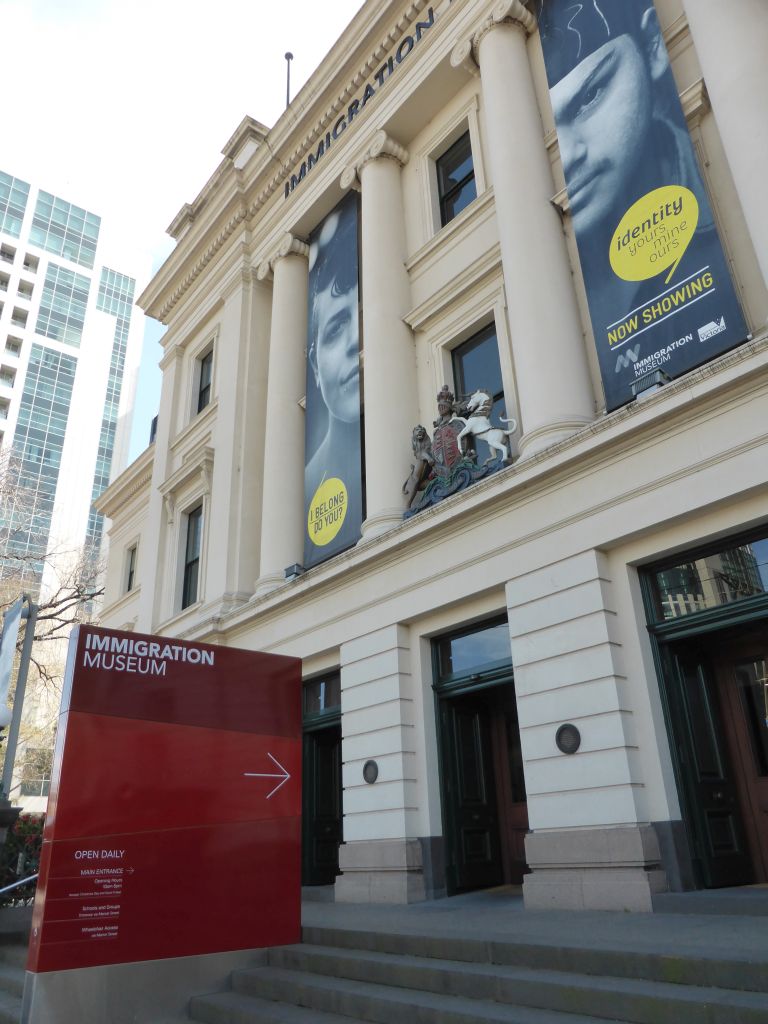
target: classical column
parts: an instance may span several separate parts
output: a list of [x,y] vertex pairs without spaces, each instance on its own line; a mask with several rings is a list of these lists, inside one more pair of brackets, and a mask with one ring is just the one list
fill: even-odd
[[275,255],[259,267],[257,277],[263,281],[273,274],[273,291],[269,357],[266,424],[264,438],[264,465],[260,559],[260,576],[256,586],[256,594],[266,593],[284,581],[284,568],[302,561],[304,526],[304,413],[299,403],[306,390],[306,363],[308,291],[308,245],[287,233]]
[[768,62],[768,4],[763,0],[685,0],[685,11],[717,124],[764,279],[768,285],[768,208],[765,185],[768,162]]
[[401,186],[401,168],[408,159],[408,153],[382,130],[378,132],[360,164],[347,170],[342,177],[342,187],[348,188],[359,180],[362,196],[362,239],[361,248],[363,315],[366,492],[367,514],[362,530],[364,539],[383,533],[402,522],[403,504],[402,485],[409,472],[407,447],[393,440],[397,433],[397,426],[408,432],[417,421],[418,411],[414,338],[404,319],[411,306],[410,283],[405,265],[406,251],[405,228]]
[[559,214],[549,202],[555,190],[527,53],[527,35],[535,29],[535,18],[519,0],[501,0],[473,38],[458,45],[451,56],[454,67],[464,67],[474,54],[481,74],[489,162],[492,175],[522,429],[519,449],[525,457],[567,437],[594,418],[594,402],[576,298]]

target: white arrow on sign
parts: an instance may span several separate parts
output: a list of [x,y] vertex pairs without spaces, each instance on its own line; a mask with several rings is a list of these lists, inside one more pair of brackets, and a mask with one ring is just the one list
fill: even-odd
[[268,752],[267,755],[279,770],[279,773],[254,773],[246,772],[242,774],[247,777],[275,778],[281,780],[268,795],[266,799],[270,799],[290,778],[290,774],[271,753]]

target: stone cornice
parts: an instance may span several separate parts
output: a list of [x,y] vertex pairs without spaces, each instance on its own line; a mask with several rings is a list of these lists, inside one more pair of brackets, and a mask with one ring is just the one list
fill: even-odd
[[[312,100],[323,92],[338,73],[335,67],[325,74],[320,69],[295,97],[291,105],[259,146],[253,173],[259,179],[267,178],[256,194],[237,209],[183,275],[171,293],[166,290],[171,279],[178,279],[178,270],[174,266],[177,255],[172,254],[138,300],[140,306],[152,317],[167,324],[173,309],[242,222],[252,223],[259,213],[281,189],[295,167],[317,144],[357,92],[381,65],[383,60],[430,4],[430,0],[412,0],[384,33],[379,35],[379,40],[329,105],[316,116],[312,112]],[[232,158],[228,154],[193,204],[185,204],[172,224],[183,233],[192,231],[200,213],[227,173],[236,174],[242,188],[242,180],[234,169]],[[358,17],[364,17],[369,7],[367,22],[362,26],[361,40],[374,31],[382,15],[375,4],[368,4]],[[312,127],[290,151],[284,148],[297,123],[297,111],[302,122],[311,121]],[[432,7],[442,7],[440,0],[433,0]],[[231,138],[236,140],[243,124]],[[270,164],[277,168],[270,172]]]
[[[768,360],[768,334],[764,334],[664,386],[643,402],[634,402],[596,420],[573,435],[523,460],[426,510],[392,530],[355,547],[311,569],[289,585],[253,599],[246,608],[236,610],[220,624],[229,644],[257,622],[267,624],[309,599],[307,595],[328,593],[339,586],[352,587],[359,577],[372,575],[378,567],[398,559],[412,562],[414,549],[423,557],[427,547],[438,548],[470,518],[495,507],[507,514],[515,493],[529,496],[535,487],[559,487],[575,473],[594,472],[594,464],[608,465],[618,459],[625,459],[629,445],[648,447],[649,438],[679,430],[681,419],[690,428],[693,400],[701,414],[715,415],[718,404],[731,401],[734,390],[744,393],[764,379]],[[571,513],[568,501],[564,503],[559,524],[531,524],[531,534],[515,540],[516,546],[578,525],[585,515],[581,509]],[[625,493],[628,498],[637,493],[652,493],[660,487],[658,481],[633,481]],[[596,493],[591,508],[615,514],[617,498]],[[731,452],[717,451],[706,461],[727,467]],[[413,588],[413,582],[404,574],[404,587]]]
[[95,501],[94,505],[100,513],[109,518],[113,518],[116,512],[123,510],[127,502],[151,483],[153,469],[155,445],[151,443],[146,450],[109,485]]
[[222,154],[237,165],[244,151],[249,150],[252,154],[259,145],[265,142],[270,130],[264,125],[250,116],[245,116],[222,150]]
[[[227,241],[239,228],[242,223],[249,218],[248,210],[241,205],[208,245],[188,272],[159,309],[150,311],[149,305],[146,311],[163,323],[167,323],[168,314],[200,274],[222,248]],[[139,303],[147,301],[149,289],[140,298]]]
[[195,478],[199,476],[199,493],[206,496],[210,494],[215,451],[212,447],[205,445],[190,453],[181,466],[164,481],[158,489],[163,498],[169,526],[175,518],[176,494],[184,487],[192,482]]

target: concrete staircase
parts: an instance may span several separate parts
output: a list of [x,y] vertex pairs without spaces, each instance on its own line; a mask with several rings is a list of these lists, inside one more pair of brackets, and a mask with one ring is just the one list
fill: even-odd
[[190,1019],[207,1024],[350,1024],[350,1020],[388,1024],[596,1024],[607,1020],[645,1024],[768,1024],[768,960],[763,949],[757,958],[705,957],[638,950],[599,949],[521,941],[452,936],[401,934],[305,925],[302,945],[270,949],[264,966],[232,972],[230,990],[190,1000]]
[[0,1024],[20,1024],[22,999],[28,950],[29,928],[32,907],[5,907],[0,910]]
[[1,944],[0,949],[0,1024],[19,1024],[21,1017],[21,1005],[25,976],[25,968],[28,950],[26,945],[18,944]]

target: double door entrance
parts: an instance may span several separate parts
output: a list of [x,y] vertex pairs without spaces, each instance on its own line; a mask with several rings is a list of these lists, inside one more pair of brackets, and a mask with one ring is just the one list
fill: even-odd
[[447,887],[450,894],[507,884],[520,884],[525,870],[524,838],[528,828],[527,809],[514,687],[511,679],[487,688],[439,698],[439,713]]
[[664,644],[662,650],[671,726],[676,753],[686,820],[699,885],[709,888],[768,882],[768,622],[705,634]]

